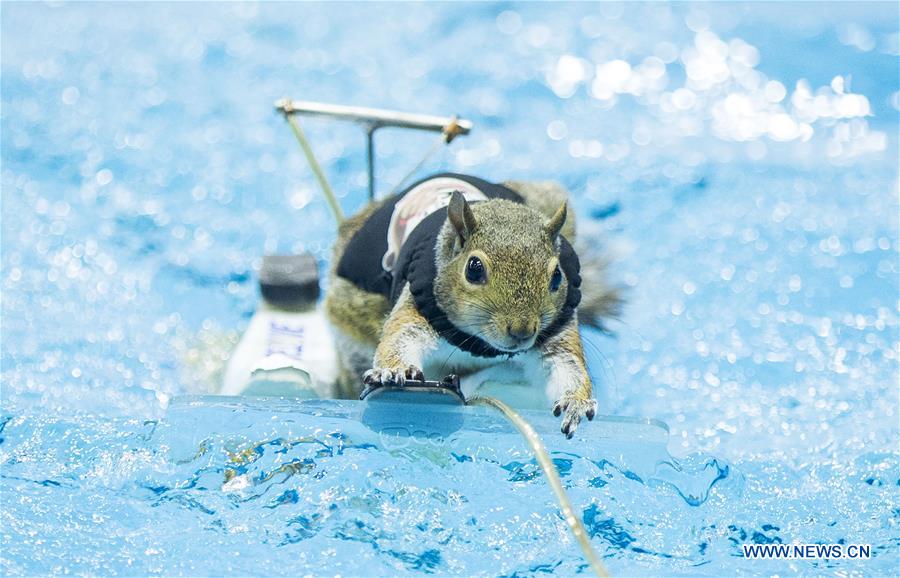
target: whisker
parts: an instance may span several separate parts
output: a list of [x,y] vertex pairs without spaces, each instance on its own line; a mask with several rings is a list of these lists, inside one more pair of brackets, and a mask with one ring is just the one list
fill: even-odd
[[605,380],[606,385],[612,389],[614,393],[615,399],[619,399],[618,384],[618,379],[613,366],[609,358],[592,339],[589,339],[586,335],[582,334],[581,338],[583,347],[587,347],[599,357],[601,361],[600,369]]
[[[445,369],[451,357],[471,340],[477,338],[484,340],[484,331],[478,331],[474,333],[469,333],[467,338],[457,347],[453,348],[450,353],[441,365],[439,371],[441,374]],[[456,334],[461,334],[459,333],[465,334],[465,332],[456,330]]]

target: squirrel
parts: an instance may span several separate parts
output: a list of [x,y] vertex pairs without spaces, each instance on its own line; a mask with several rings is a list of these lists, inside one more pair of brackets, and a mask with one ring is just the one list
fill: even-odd
[[393,383],[424,379],[423,368],[450,369],[461,376],[501,363],[532,362],[542,370],[528,374],[535,387],[545,386],[554,415],[562,417],[561,431],[570,439],[583,418],[593,419],[597,408],[579,334],[579,304],[587,308],[587,323],[599,326],[604,318],[614,315],[620,301],[617,293],[595,274],[589,294],[583,296],[580,262],[570,242],[575,236],[574,220],[569,218],[568,193],[558,184],[508,181],[499,185],[468,175],[444,173],[419,181],[402,192],[370,204],[341,224],[334,249],[325,307],[338,347],[338,391],[347,398],[359,394],[360,376],[366,384]]

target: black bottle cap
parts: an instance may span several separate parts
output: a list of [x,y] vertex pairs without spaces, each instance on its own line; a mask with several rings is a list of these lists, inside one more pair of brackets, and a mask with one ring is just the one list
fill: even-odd
[[271,305],[276,307],[293,309],[316,305],[320,293],[318,275],[318,265],[315,257],[309,253],[298,255],[272,255],[264,256],[263,261],[259,274],[260,289],[264,300]]

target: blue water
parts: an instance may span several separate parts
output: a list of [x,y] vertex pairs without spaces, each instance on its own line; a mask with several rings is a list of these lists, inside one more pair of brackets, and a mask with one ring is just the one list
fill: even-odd
[[[659,419],[670,425],[669,444],[588,444],[591,423],[570,443],[555,434],[553,417],[534,415],[597,549],[615,575],[896,575],[898,563],[898,353],[898,110],[900,103],[898,15],[895,3],[857,4],[320,4],[2,4],[2,317],[0,445],[0,570],[4,575],[403,574],[523,575],[588,572],[532,459],[516,435],[461,433],[449,445],[391,448],[352,417],[355,405],[187,403],[185,396],[207,393],[257,302],[254,271],[264,253],[311,251],[326,262],[334,233],[326,206],[273,102],[281,96],[434,113],[461,113],[477,127],[425,168],[457,170],[495,179],[559,179],[574,192],[582,236],[616,257],[610,277],[626,289],[628,304],[612,338],[588,332],[588,353],[603,413]],[[364,139],[359,128],[308,120],[306,130],[348,212],[365,199]],[[871,560],[745,560],[741,543],[871,543]],[[392,187],[431,145],[433,136],[386,130],[377,136],[379,190]]]

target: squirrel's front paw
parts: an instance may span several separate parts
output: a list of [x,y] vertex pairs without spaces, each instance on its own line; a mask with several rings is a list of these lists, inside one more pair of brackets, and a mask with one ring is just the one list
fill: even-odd
[[392,385],[403,386],[407,380],[418,381],[424,381],[424,376],[422,370],[416,367],[411,365],[405,369],[395,368],[396,369],[375,367],[365,372],[363,376],[364,383],[367,385]]
[[593,420],[597,407],[597,401],[593,399],[584,399],[569,395],[566,395],[555,403],[553,407],[553,412],[554,416],[558,416],[563,415],[561,430],[567,438],[571,438],[574,434],[583,416],[589,420]]

